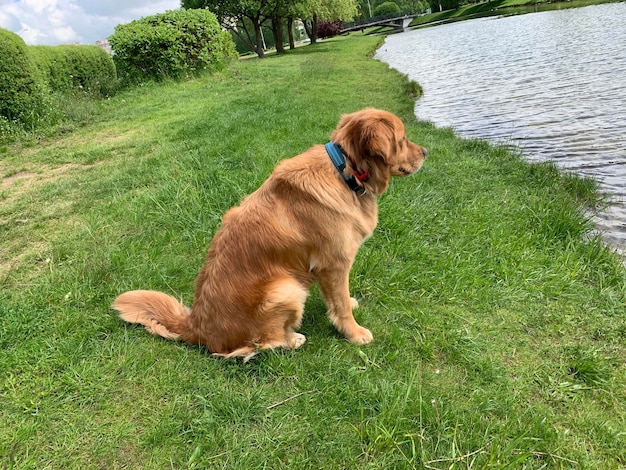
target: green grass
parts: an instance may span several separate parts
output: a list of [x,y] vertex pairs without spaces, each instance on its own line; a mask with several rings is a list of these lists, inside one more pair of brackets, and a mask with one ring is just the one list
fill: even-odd
[[[0,148],[0,373],[0,465],[4,468],[325,468],[619,468],[626,465],[626,275],[621,260],[591,235],[583,207],[600,204],[594,182],[560,174],[553,166],[525,163],[518,154],[415,121],[408,79],[369,57],[380,39],[349,36],[267,59],[240,61],[224,73],[187,82],[152,85],[129,90],[101,104],[88,125],[41,140],[23,140]],[[406,120],[409,137],[431,151],[421,173],[395,182],[380,200],[380,225],[358,255],[351,277],[352,291],[362,304],[356,318],[374,332],[375,342],[361,347],[346,342],[328,322],[321,297],[315,289],[308,302],[302,331],[309,339],[300,350],[265,352],[248,363],[215,359],[203,348],[162,340],[120,321],[109,306],[117,294],[136,287],[161,290],[191,302],[194,280],[223,212],[265,180],[276,162],[327,140],[340,115],[368,106],[387,108]]]
[[574,8],[598,4],[616,2],[621,0],[558,0],[554,1],[546,0],[492,0],[490,1],[475,3],[464,5],[457,9],[431,13],[417,17],[411,22],[410,27],[413,27],[436,24],[494,15],[512,15],[529,13],[533,12]]

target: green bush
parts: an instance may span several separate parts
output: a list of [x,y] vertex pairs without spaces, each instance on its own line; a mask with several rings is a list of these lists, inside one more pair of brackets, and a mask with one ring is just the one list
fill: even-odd
[[114,90],[117,82],[113,60],[103,49],[97,46],[83,46],[68,45],[64,46],[30,46],[29,51],[37,68],[37,72],[43,82],[54,92],[67,92],[71,90],[79,90],[102,96],[110,95]]
[[234,43],[230,35],[222,30],[214,14],[206,10],[193,9],[189,10],[180,9],[142,18],[129,23],[116,26],[114,34],[108,38],[115,55],[113,59],[117,68],[118,75],[123,81],[133,83],[152,79],[159,80],[166,78],[185,78],[205,70],[213,71],[222,68],[231,60],[237,57]]
[[399,6],[395,2],[391,1],[387,1],[382,3],[376,7],[373,13],[374,16],[382,16],[400,12],[401,10]]
[[46,118],[48,104],[47,95],[42,84],[38,79],[36,69],[28,52],[28,48],[22,39],[16,34],[0,28],[0,131],[4,132],[12,126],[20,126],[33,127]]

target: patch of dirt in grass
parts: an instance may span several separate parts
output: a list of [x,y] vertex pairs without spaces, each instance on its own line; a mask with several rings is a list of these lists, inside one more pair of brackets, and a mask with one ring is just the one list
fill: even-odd
[[[51,265],[45,260],[52,247],[49,239],[64,224],[70,226],[76,223],[76,215],[69,214],[66,206],[71,196],[62,196],[55,202],[45,201],[37,192],[44,184],[59,181],[66,178],[71,181],[75,178],[80,178],[83,173],[110,161],[106,159],[96,161],[92,163],[65,163],[37,162],[37,158],[29,159],[29,155],[35,157],[41,153],[51,152],[62,154],[65,148],[75,150],[82,145],[91,145],[95,143],[114,146],[118,142],[133,141],[141,131],[136,128],[120,132],[112,132],[110,128],[98,131],[92,131],[87,135],[76,133],[70,136],[62,136],[36,146],[19,148],[11,159],[0,161],[0,229],[3,239],[0,248],[0,285],[27,263],[34,272],[38,272],[42,269],[50,269]],[[39,208],[34,211],[34,204],[39,204]]]
[[70,163],[54,167],[40,167],[28,166],[24,169],[0,180],[0,201],[3,207],[0,213],[0,230],[7,232],[0,248],[0,283],[8,277],[10,273],[25,263],[29,263],[34,260],[34,266],[45,266],[45,262],[38,260],[51,251],[51,245],[49,241],[43,240],[59,229],[59,224],[71,226],[76,223],[75,217],[68,211],[72,201],[64,198],[52,204],[40,201],[36,202],[29,201],[27,205],[40,204],[39,210],[34,212],[29,216],[24,214],[24,200],[32,194],[42,185],[70,175],[77,172],[88,170],[101,162],[89,165]]
[[26,159],[32,155],[38,154],[42,152],[50,152],[61,153],[68,150],[73,152],[81,150],[83,146],[87,145],[91,146],[95,144],[102,145],[123,142],[135,138],[138,136],[145,137],[145,129],[134,128],[126,131],[117,132],[107,129],[97,130],[90,129],[83,132],[79,131],[66,135],[54,137],[49,140],[44,141],[39,145],[28,147],[25,146],[15,150],[22,158]]
[[142,129],[133,129],[125,131],[115,132],[107,129],[85,133],[79,133],[53,138],[35,143],[31,142],[27,143],[17,144],[9,150],[7,157],[0,161],[0,179],[21,170],[38,172],[42,169],[56,167],[65,163],[71,163],[89,165],[99,161],[110,160],[116,157],[116,152],[121,149],[132,148],[147,140],[152,140],[148,132],[142,132]]
[[[25,279],[31,279],[37,276],[43,271],[54,271],[56,260],[54,259],[53,250],[58,234],[68,231],[76,231],[82,223],[78,217],[64,213],[63,218],[59,220],[51,218],[43,222],[25,219],[6,220],[0,219],[0,229],[4,224],[12,234],[11,238],[3,241],[0,245],[0,290],[5,282],[9,282],[12,273],[17,274],[16,278]],[[31,230],[32,225],[39,225],[36,230]],[[24,270],[28,271],[26,277],[22,275]]]
[[35,173],[24,171],[22,171],[2,179],[0,182],[0,189],[5,189],[10,187],[20,181],[25,180],[30,180],[38,175]]
[[88,169],[100,164],[101,162],[87,165],[72,163],[65,164],[54,168],[47,167],[33,168],[19,172],[4,178],[0,181],[0,190],[8,190],[8,196],[13,196],[21,194],[32,188],[33,185],[46,183],[55,180],[73,170],[78,169]]
[[[49,264],[49,260],[43,257],[43,253],[49,253],[51,249],[50,244],[42,241],[25,244],[19,242],[3,247],[0,251],[0,285],[2,285],[8,278],[13,270],[18,269],[19,266],[31,260],[34,267],[38,267],[35,272],[38,272]],[[10,253],[16,253],[14,256]]]

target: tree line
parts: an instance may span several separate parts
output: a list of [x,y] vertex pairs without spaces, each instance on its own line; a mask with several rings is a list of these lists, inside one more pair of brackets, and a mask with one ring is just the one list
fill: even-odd
[[260,58],[265,57],[261,27],[265,24],[270,24],[276,48],[278,53],[284,52],[283,38],[285,25],[288,33],[289,48],[294,48],[293,25],[296,19],[301,20],[312,43],[317,41],[317,23],[321,20],[333,21],[351,19],[357,14],[357,5],[356,0],[203,0],[181,0],[181,7],[187,9],[207,9],[216,15],[220,24],[246,43]]
[[318,40],[318,25],[340,21],[350,21],[354,19],[367,18],[381,14],[379,10],[393,8],[389,11],[424,12],[429,6],[429,2],[454,1],[452,0],[254,0],[181,0],[181,7],[185,9],[207,9],[216,15],[220,24],[257,54],[260,58],[264,57],[264,42],[262,29],[267,25],[271,30],[275,46],[278,53],[284,52],[284,33],[286,29],[290,49],[295,48],[294,31],[294,22],[300,19],[312,44]]

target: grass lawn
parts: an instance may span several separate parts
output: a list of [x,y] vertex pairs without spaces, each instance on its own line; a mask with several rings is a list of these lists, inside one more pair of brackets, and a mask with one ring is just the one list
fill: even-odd
[[[626,273],[621,260],[590,235],[583,207],[598,203],[594,182],[560,174],[552,165],[525,163],[518,154],[415,121],[406,78],[369,57],[380,39],[371,37],[338,38],[269,59],[240,61],[224,73],[187,82],[140,86],[100,103],[89,123],[51,137],[25,140],[0,146],[0,466],[5,469],[228,468],[394,469],[411,468],[618,468],[626,466]],[[109,306],[122,291],[139,288],[157,289],[191,302],[195,277],[224,211],[260,185],[277,162],[327,140],[341,115],[370,105],[398,113],[406,122],[410,139],[430,149],[423,170],[409,179],[396,180],[380,201],[380,225],[359,253],[351,275],[352,293],[361,303],[356,320],[373,331],[375,342],[361,347],[348,343],[332,328],[317,290],[310,295],[301,329],[309,341],[297,351],[266,351],[248,363],[213,358],[205,349],[163,340],[119,320]]]

